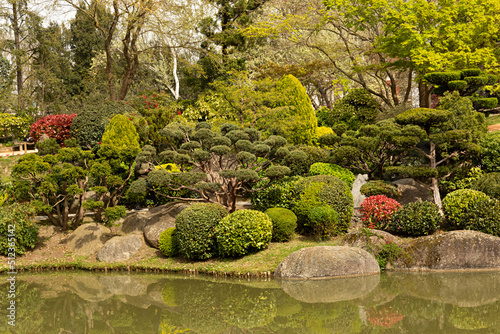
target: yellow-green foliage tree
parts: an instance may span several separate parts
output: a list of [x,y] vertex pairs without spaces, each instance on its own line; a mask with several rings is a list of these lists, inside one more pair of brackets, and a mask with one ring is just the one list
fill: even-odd
[[284,137],[290,142],[294,144],[306,144],[311,145],[316,132],[317,125],[317,121],[313,107],[305,88],[295,76],[291,75],[286,75],[278,82],[278,89],[283,92],[285,99],[279,103],[279,106],[289,106],[288,111],[285,111],[281,114],[273,125],[277,132],[276,134]]
[[102,145],[108,145],[118,149],[133,148],[140,149],[139,140],[139,136],[132,122],[123,115],[117,115],[113,117],[108,126],[107,126],[102,138]]

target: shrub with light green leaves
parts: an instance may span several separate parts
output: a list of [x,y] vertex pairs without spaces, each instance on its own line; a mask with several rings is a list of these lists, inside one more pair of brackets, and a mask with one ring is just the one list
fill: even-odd
[[38,234],[39,228],[34,219],[35,213],[33,208],[25,204],[12,204],[14,205],[4,206],[0,211],[0,254],[11,257],[24,254],[30,249],[33,249],[38,241]]
[[493,198],[500,200],[500,172],[495,172],[493,173],[484,174],[474,181],[472,185],[472,189],[480,191]]
[[264,213],[254,210],[240,210],[232,213],[221,220],[215,230],[216,232],[219,255],[224,258],[231,258],[240,257],[250,253],[264,249],[267,247],[272,238],[272,231],[273,225],[270,217]]
[[179,254],[190,260],[205,260],[213,257],[216,253],[216,236],[215,229],[217,225],[228,213],[222,205],[214,203],[196,203],[183,210],[177,215],[175,220],[176,226],[176,232],[179,250]]
[[176,255],[178,251],[178,243],[176,233],[176,228],[174,227],[173,227],[165,229],[160,235],[159,238],[159,248],[163,255],[167,257],[172,257]]
[[338,225],[335,233],[344,233],[348,230],[353,212],[353,199],[351,190],[345,182],[334,176],[330,175],[318,175],[305,178],[298,182],[296,187],[296,191],[299,197],[296,202],[292,210],[298,216],[298,228],[301,233],[309,234],[313,232],[310,220],[310,213],[315,207],[322,206],[329,206],[335,210],[338,214]]
[[353,173],[347,169],[337,165],[325,163],[319,162],[312,164],[309,170],[309,174],[313,176],[316,175],[332,175],[342,180],[347,183],[347,184],[351,189],[355,179],[355,177]]
[[[251,193],[251,200],[254,210],[264,211],[273,207],[280,207],[288,209],[292,209],[297,196],[295,190],[296,184],[302,177],[284,177],[283,179],[272,182],[271,185],[261,190]],[[267,179],[256,183],[254,187],[256,189],[263,187],[267,184]]]
[[500,172],[500,131],[487,133],[480,141],[481,153],[480,152],[481,159],[481,167],[484,172]]
[[279,242],[286,242],[291,240],[294,234],[295,230],[297,226],[297,218],[295,214],[290,210],[283,208],[276,207],[266,210],[265,212],[271,219],[273,226],[272,237],[272,241]]
[[389,231],[393,233],[415,237],[429,235],[433,233],[439,227],[442,220],[442,217],[439,211],[439,208],[436,204],[428,202],[412,202],[402,206],[391,216],[389,226]]
[[465,229],[477,231],[500,237],[500,201],[495,199],[485,199],[474,202],[469,209],[462,217],[461,224]]
[[464,229],[465,227],[463,224],[464,219],[464,215],[468,213],[474,204],[480,201],[487,200],[490,198],[486,194],[480,191],[469,189],[461,189],[450,193],[446,195],[442,202],[442,208],[446,218],[450,224],[450,229]]
[[338,216],[337,212],[329,206],[318,206],[311,210],[309,214],[309,219],[312,230],[314,236],[321,240],[327,240],[331,237],[337,234]]

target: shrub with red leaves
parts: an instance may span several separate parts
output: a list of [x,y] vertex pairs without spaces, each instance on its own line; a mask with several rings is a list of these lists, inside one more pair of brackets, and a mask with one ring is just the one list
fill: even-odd
[[361,204],[362,219],[364,224],[368,227],[382,230],[388,227],[389,222],[392,215],[401,207],[400,203],[393,199],[387,197],[383,195],[378,195],[374,196],[371,196],[365,199]]
[[42,118],[37,121],[31,125],[30,136],[36,143],[44,133],[51,138],[56,139],[59,144],[63,145],[65,140],[71,138],[70,130],[73,120],[77,114],[75,113],[73,114],[67,114],[49,115]]

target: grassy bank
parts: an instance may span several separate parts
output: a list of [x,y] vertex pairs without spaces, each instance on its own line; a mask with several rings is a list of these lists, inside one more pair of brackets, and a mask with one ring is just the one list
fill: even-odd
[[[213,259],[197,262],[190,262],[181,258],[166,258],[161,255],[158,250],[151,249],[140,258],[134,258],[125,262],[115,263],[105,263],[96,261],[95,256],[89,257],[74,257],[69,254],[59,258],[54,258],[35,261],[25,261],[21,256],[16,262],[16,270],[23,271],[60,270],[77,269],[93,271],[127,271],[166,272],[192,274],[208,274],[216,276],[245,277],[272,277],[273,273],[280,262],[290,254],[302,248],[316,246],[329,246],[338,244],[338,239],[327,242],[317,242],[309,240],[294,240],[287,243],[271,243],[266,250],[237,259]],[[8,272],[6,258],[2,258],[0,272]]]

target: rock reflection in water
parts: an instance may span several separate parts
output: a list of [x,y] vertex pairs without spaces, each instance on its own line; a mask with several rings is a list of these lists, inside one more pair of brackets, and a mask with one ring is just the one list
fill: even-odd
[[[178,276],[152,275],[97,274],[74,272],[64,273],[17,275],[16,322],[15,332],[8,325],[6,321],[0,322],[0,333],[201,333],[380,333],[460,333],[465,330],[483,333],[498,333],[500,327],[499,272],[438,274],[434,273],[394,273],[345,279],[298,281],[276,281],[216,280],[206,277],[193,278]],[[9,302],[5,293],[0,293],[1,308],[5,310]],[[8,291],[7,283],[2,283],[0,291]]]

